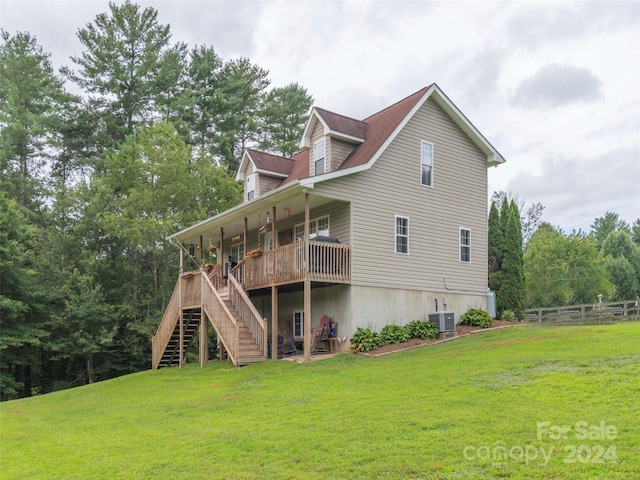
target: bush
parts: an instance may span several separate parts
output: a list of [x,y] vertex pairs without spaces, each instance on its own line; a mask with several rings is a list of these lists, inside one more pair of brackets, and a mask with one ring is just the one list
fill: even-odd
[[423,321],[415,320],[408,323],[405,328],[407,329],[411,338],[430,339],[434,339],[439,337],[439,331],[437,327],[434,323],[427,321]]
[[352,352],[367,352],[383,346],[385,344],[380,335],[369,328],[358,328],[350,340],[351,345],[350,348]]
[[514,321],[515,317],[515,313],[511,310],[504,310],[501,315],[501,320],[508,321]]
[[483,328],[488,328],[493,326],[493,320],[486,311],[480,309],[476,309],[472,308],[462,315],[459,324],[464,325],[477,326]]
[[381,329],[380,335],[385,344],[393,343],[395,344],[405,342],[411,338],[408,330],[403,326],[395,325],[387,325]]

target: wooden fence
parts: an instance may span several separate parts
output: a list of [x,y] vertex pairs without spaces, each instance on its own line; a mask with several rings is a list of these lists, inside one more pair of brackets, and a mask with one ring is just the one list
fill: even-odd
[[623,321],[640,321],[640,301],[634,299],[633,301],[611,302],[555,307],[552,308],[548,307],[525,310],[526,319],[531,322],[535,322],[543,324],[563,325],[586,324],[608,324]]

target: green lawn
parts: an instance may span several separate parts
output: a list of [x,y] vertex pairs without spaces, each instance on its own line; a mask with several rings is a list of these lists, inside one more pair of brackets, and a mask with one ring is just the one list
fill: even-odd
[[359,478],[492,479],[631,479],[640,473],[640,323],[605,326],[573,327],[522,327],[486,332],[450,342],[372,359],[347,354],[305,365],[279,361],[236,369],[214,361],[202,370],[198,366],[144,372],[88,386],[0,404],[0,478],[84,479],[268,479]]

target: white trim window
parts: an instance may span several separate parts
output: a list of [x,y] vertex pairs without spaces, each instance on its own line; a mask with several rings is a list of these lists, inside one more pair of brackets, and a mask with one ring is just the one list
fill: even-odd
[[237,263],[238,263],[243,260],[244,250],[244,242],[239,242],[241,243],[236,243],[231,246],[231,261]]
[[433,187],[433,144],[425,141],[421,141],[420,151],[421,171],[421,185],[426,186]]
[[[312,239],[318,236],[329,236],[329,215],[324,216],[309,220],[309,238]],[[299,242],[304,240],[304,224],[305,223],[294,225],[294,236],[295,242]]]
[[469,229],[460,227],[459,232],[459,258],[460,262],[467,263],[471,263],[471,230]]
[[255,174],[251,174],[247,176],[246,181],[247,201],[252,201],[255,197]]
[[395,215],[395,254],[409,254],[409,217],[399,216],[401,215]]
[[322,174],[326,172],[326,164],[325,160],[326,156],[326,143],[324,138],[314,143],[314,175],[318,175]]
[[295,340],[302,340],[304,336],[304,311],[294,311],[293,314],[292,332]]

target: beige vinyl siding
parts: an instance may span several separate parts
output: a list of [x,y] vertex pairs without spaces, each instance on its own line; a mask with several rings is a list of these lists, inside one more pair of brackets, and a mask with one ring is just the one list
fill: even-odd
[[347,157],[354,149],[356,145],[334,138],[330,138],[328,151],[329,149],[330,167],[330,171],[334,171],[338,169],[338,168]]
[[[334,201],[310,210],[310,218],[313,219],[329,215],[329,227],[330,235],[336,237],[342,244],[348,244],[350,239],[349,224],[350,226],[350,209],[348,204],[341,202]],[[294,230],[294,226],[304,222],[304,212],[300,212],[289,217],[281,216],[276,219],[278,232],[290,229]],[[247,251],[257,248],[257,229],[253,229],[248,232],[248,241]],[[264,247],[264,236],[263,243],[262,247]]]
[[[320,121],[318,121],[315,126],[311,135],[311,145],[309,159],[310,157],[309,172],[309,176],[315,176],[315,149],[314,147],[316,142],[324,138],[324,127]],[[329,158],[329,143],[331,142],[326,142],[325,147],[325,163]]]
[[[245,180],[244,183],[244,201],[246,202],[248,201],[247,180],[254,172],[254,166],[252,162],[248,162],[243,172]],[[256,175],[255,182],[255,196],[257,196],[259,191],[259,182],[258,175]]]
[[[352,202],[352,285],[360,285],[440,291],[464,292],[486,294],[487,274],[487,175],[486,158],[434,101],[428,99],[369,170],[318,184],[314,193],[326,195]],[[422,186],[420,175],[420,140],[432,143],[434,147],[433,188]],[[394,254],[395,215],[408,217],[410,221],[409,255]],[[471,264],[459,263],[459,227],[465,227],[472,231]]]
[[259,195],[263,195],[272,190],[278,186],[282,180],[281,178],[273,177],[264,174],[260,174],[256,176],[259,177],[257,181],[256,189]]

